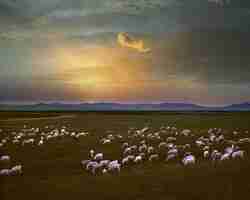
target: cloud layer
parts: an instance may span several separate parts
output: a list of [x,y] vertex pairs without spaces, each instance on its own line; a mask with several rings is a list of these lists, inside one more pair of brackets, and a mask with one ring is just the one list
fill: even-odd
[[132,37],[132,36],[127,33],[122,32],[117,35],[117,39],[118,43],[119,44],[123,47],[131,48],[136,50],[141,53],[147,53],[151,51],[151,49],[150,48],[146,48],[144,44],[144,41],[140,39],[138,40]]

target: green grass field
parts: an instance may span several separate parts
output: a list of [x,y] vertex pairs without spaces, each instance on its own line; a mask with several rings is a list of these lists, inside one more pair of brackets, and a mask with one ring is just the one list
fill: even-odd
[[106,135],[108,130],[125,136],[129,127],[141,128],[148,124],[155,131],[163,125],[175,126],[180,129],[188,128],[197,134],[201,134],[211,128],[223,128],[229,132],[235,130],[241,131],[250,130],[250,112],[236,113],[223,112],[215,113],[210,112],[196,113],[188,112],[184,113],[166,112],[126,112],[98,113],[94,112],[82,113],[65,113],[61,112],[55,113],[34,113],[26,112],[14,113],[0,112],[0,128],[4,130],[0,135],[0,139],[6,134],[21,129],[25,123],[28,127],[43,127],[52,125],[56,127],[66,126],[73,131],[87,131],[91,134],[76,141],[71,138],[65,138],[52,140],[40,147],[20,146],[11,144],[4,146],[0,149],[0,154],[9,154],[12,158],[12,165],[19,163],[23,164],[23,176],[0,177],[0,199],[6,200],[25,199],[42,200],[46,199],[73,200],[77,199],[92,200],[102,199],[113,200],[150,200],[154,199],[161,200],[244,200],[250,199],[250,161],[246,160],[241,162],[231,163],[215,166],[208,162],[198,163],[191,167],[185,168],[179,164],[151,163],[145,163],[131,168],[123,169],[119,175],[92,176],[80,167],[80,161],[87,158],[91,148],[104,152],[106,157],[115,159],[120,156],[119,148],[120,144],[116,143],[104,146],[99,143],[100,137]]

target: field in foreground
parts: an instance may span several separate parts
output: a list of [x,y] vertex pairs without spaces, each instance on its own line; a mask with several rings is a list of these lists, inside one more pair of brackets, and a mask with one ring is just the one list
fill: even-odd
[[[0,127],[3,131],[0,135],[0,140],[5,135],[15,131],[20,131],[24,126],[42,129],[47,126],[58,128],[65,126],[73,132],[86,131],[90,133],[88,137],[83,137],[76,141],[69,137],[50,141],[42,146],[18,145],[11,144],[1,147],[0,155],[7,154],[11,156],[13,164],[22,163],[24,173],[20,176],[0,177],[0,198],[4,200],[8,199],[70,199],[111,199],[141,200],[146,199],[191,200],[211,200],[250,199],[250,163],[248,159],[242,162],[213,165],[209,162],[202,162],[186,168],[179,164],[168,164],[161,162],[156,164],[146,163],[122,170],[120,174],[116,175],[95,176],[91,175],[81,168],[80,161],[88,158],[89,150],[93,149],[103,152],[109,158],[115,159],[120,154],[118,144],[101,145],[99,139],[110,133],[123,135],[127,134],[128,129],[132,127],[139,129],[149,125],[153,131],[157,130],[162,126],[174,126],[180,129],[191,129],[194,134],[204,133],[210,128],[221,128],[229,133],[235,131],[242,132],[250,129],[250,113],[245,112],[241,113],[178,113],[170,112],[104,113],[11,113],[1,112],[0,117]],[[250,133],[245,136],[250,137]]]

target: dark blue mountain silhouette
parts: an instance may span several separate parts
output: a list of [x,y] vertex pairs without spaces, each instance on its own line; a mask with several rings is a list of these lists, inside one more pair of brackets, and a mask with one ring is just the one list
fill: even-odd
[[214,107],[202,106],[194,104],[184,103],[170,103],[150,104],[151,103],[145,104],[128,104],[114,103],[82,103],[78,104],[56,103],[42,103],[27,105],[14,105],[0,104],[0,110],[3,111],[250,111],[250,103],[234,104],[228,106],[220,107]]

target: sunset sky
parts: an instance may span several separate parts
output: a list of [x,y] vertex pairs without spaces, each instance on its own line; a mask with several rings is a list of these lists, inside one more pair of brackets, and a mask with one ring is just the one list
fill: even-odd
[[245,0],[102,0],[0,0],[0,102],[48,102],[52,101],[75,102],[86,101],[142,102],[190,102],[205,105],[220,105],[250,101],[250,3]]

